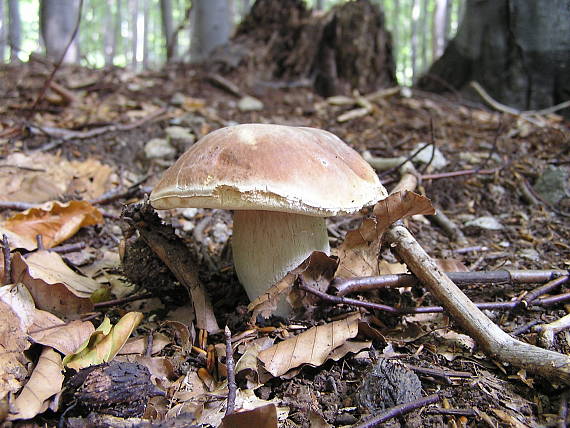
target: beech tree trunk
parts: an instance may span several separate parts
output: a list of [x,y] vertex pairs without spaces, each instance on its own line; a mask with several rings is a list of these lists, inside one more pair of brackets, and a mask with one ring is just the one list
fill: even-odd
[[[40,29],[42,38],[46,51],[47,57],[54,61],[59,61],[72,36],[79,17],[80,0],[42,0],[40,4]],[[78,34],[71,43],[63,59],[63,63],[77,63],[80,58]]]
[[[442,57],[434,63],[428,73],[418,83],[419,88],[439,92],[448,91],[450,86],[456,89],[466,89],[470,81],[476,81],[484,87],[492,97],[503,103],[522,110],[532,110],[545,108],[570,99],[570,0],[551,0],[547,2],[519,0],[467,0],[465,13],[456,36],[448,45]],[[562,113],[570,114],[569,108]]]
[[160,0],[161,14],[161,20],[163,39],[165,40],[166,50],[166,61],[169,62],[176,58],[178,49],[178,40],[174,31],[173,19],[172,4],[172,0]]
[[191,15],[191,43],[190,58],[191,62],[195,63],[204,62],[216,47],[226,44],[229,39],[231,31],[231,19],[230,6],[228,0],[194,0]]
[[4,56],[5,56],[6,38],[6,31],[4,8],[4,2],[0,0],[0,63],[3,63],[5,59]]
[[8,0],[8,11],[9,15],[8,24],[8,42],[10,46],[10,61],[13,62],[18,60],[18,52],[20,48],[21,42],[21,20],[20,16],[18,0]]

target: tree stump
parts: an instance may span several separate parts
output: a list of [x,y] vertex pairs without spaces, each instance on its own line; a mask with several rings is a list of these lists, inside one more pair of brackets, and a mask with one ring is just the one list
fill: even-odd
[[[238,62],[254,72],[258,80],[279,81],[285,84],[306,84],[311,86],[322,96],[347,94],[354,89],[366,93],[396,84],[394,60],[390,33],[386,30],[383,13],[368,0],[359,0],[345,3],[333,8],[327,13],[310,12],[302,0],[257,0],[249,14],[239,26],[229,46],[225,48],[224,52],[241,52],[243,56]],[[226,72],[229,64],[236,64],[235,57],[228,61],[221,61]],[[212,61],[220,63],[219,56]]]

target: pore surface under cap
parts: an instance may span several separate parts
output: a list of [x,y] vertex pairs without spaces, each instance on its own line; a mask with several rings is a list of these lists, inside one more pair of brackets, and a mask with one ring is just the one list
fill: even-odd
[[279,211],[319,216],[327,216],[351,213],[386,197],[386,192],[372,168],[357,153],[334,134],[319,129],[262,124],[244,124],[219,129],[205,136],[182,155],[174,165],[167,170],[150,197],[151,204],[158,209],[190,207]]

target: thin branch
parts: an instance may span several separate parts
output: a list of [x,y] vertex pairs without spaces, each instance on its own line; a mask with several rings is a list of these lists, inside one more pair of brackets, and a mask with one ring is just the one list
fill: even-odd
[[437,394],[433,394],[411,402],[395,406],[389,409],[385,412],[368,420],[363,423],[354,426],[354,428],[373,428],[378,426],[384,422],[398,416],[406,414],[414,410],[439,401],[441,397]]
[[2,285],[8,285],[11,281],[11,259],[10,248],[8,238],[6,234],[2,234],[2,242],[3,264],[4,274],[2,280]]
[[227,406],[225,415],[228,415],[234,412],[235,406],[235,402],[237,394],[237,387],[235,377],[235,365],[233,355],[231,332],[228,326],[225,326],[224,332],[226,348],[226,365],[227,375],[228,389]]

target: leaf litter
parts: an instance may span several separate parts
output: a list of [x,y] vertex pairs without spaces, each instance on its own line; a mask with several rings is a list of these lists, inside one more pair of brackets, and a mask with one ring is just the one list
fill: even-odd
[[[284,123],[327,128],[356,148],[382,157],[406,157],[418,143],[430,140],[429,123],[433,119],[438,148],[446,156],[448,172],[481,167],[484,161],[503,168],[491,176],[467,175],[463,178],[423,179],[419,188],[464,231],[468,243],[460,247],[436,227],[408,216],[405,222],[431,254],[441,259],[457,259],[472,270],[569,268],[569,226],[557,209],[533,200],[526,183],[532,183],[540,169],[557,157],[568,131],[557,116],[547,116],[541,126],[423,94],[402,97],[396,90],[389,98],[366,97],[366,107],[359,97],[322,101],[305,89],[263,89],[256,96],[266,105],[262,111],[242,112],[236,109],[233,96],[211,86],[199,77],[178,76],[168,81],[151,76],[129,74],[116,70],[103,78],[119,77],[111,95],[103,98],[97,90],[74,93],[78,99],[57,114],[38,112],[33,120],[49,134],[20,136],[10,148],[0,139],[3,154],[0,183],[5,190],[1,200],[6,206],[1,225],[12,250],[12,284],[2,287],[4,297],[18,288],[25,304],[2,298],[3,329],[0,336],[0,400],[11,404],[10,418],[30,418],[51,404],[58,413],[65,410],[49,401],[61,388],[62,364],[51,356],[72,356],[84,344],[81,354],[69,359],[78,368],[126,358],[146,364],[153,382],[174,400],[152,397],[143,416],[153,419],[177,417],[195,424],[224,421],[226,391],[224,353],[215,347],[224,339],[195,330],[189,321],[179,326],[162,320],[176,307],[153,308],[144,300],[97,307],[91,298],[103,283],[114,283],[115,298],[138,297],[140,283],[130,288],[118,265],[106,263],[102,271],[84,264],[81,271],[51,250],[68,243],[84,242],[98,261],[115,259],[131,237],[122,238],[118,217],[122,204],[134,201],[120,198],[106,205],[104,210],[89,203],[111,191],[125,189],[147,176],[146,191],[156,180],[166,163],[144,158],[144,142],[164,135],[164,126],[183,126],[197,137],[232,121]],[[342,305],[328,305],[294,288],[300,280],[326,293],[334,279],[392,273],[397,261],[381,243],[382,231],[398,217],[433,213],[424,197],[408,192],[349,219],[329,219],[335,257],[317,256],[292,274],[278,289],[288,293],[292,306],[304,308],[296,320],[262,319],[271,312],[271,294],[252,317],[232,270],[226,240],[209,239],[216,233],[215,222],[194,235],[191,230],[212,213],[203,209],[185,215],[177,232],[194,240],[188,243],[213,304],[218,323],[231,326],[237,360],[238,406],[245,410],[227,417],[227,423],[274,426],[287,418],[288,426],[307,426],[308,422],[351,425],[368,414],[355,397],[364,377],[376,358],[390,357],[421,368],[439,370],[442,380],[419,373],[425,391],[444,390],[448,408],[459,410],[476,408],[476,416],[444,416],[454,423],[469,421],[531,425],[554,422],[560,403],[560,390],[511,367],[504,367],[477,351],[476,345],[444,314],[390,315]],[[438,303],[418,286],[362,292],[356,298],[405,307]],[[465,290],[473,300],[510,300],[529,291],[528,286],[495,284],[470,286]],[[508,312],[493,311],[489,314],[508,331],[534,321],[533,313],[516,310]],[[81,138],[81,144],[63,143],[58,154],[21,151],[24,140],[27,148],[49,148],[51,131],[54,138]],[[127,132],[112,129],[90,134],[75,130],[100,122],[126,124],[143,123]],[[491,217],[504,226],[501,230],[475,229],[469,223],[480,217]],[[441,426],[445,420],[441,413],[423,413],[422,426]],[[62,83],[98,74],[86,69],[73,74],[61,69]],[[544,321],[552,322],[566,313],[560,305],[542,311]],[[53,379],[52,388],[36,390],[35,371]],[[0,132],[19,125],[17,114],[10,114],[0,122]],[[178,93],[181,103],[171,103],[165,116],[153,116],[165,102],[170,103]],[[16,414],[16,401],[31,403],[27,414]],[[36,81],[25,64],[20,66],[27,82]],[[521,334],[532,344],[538,335],[529,329]],[[15,203],[41,204],[24,213]],[[523,258],[519,255],[531,248],[539,258]],[[37,250],[36,233],[42,233],[44,250]],[[501,123],[506,131],[499,135],[496,149],[492,144]],[[100,327],[97,332],[91,321],[81,321],[93,314]],[[555,343],[564,352],[565,331]],[[469,378],[453,377],[457,370],[470,372]],[[38,395],[36,401],[26,398],[26,388]],[[180,212],[164,214],[176,224]],[[129,309],[143,309],[144,315],[129,315]],[[30,347],[39,357],[28,359]],[[6,111],[13,113],[17,107],[9,104]]]

